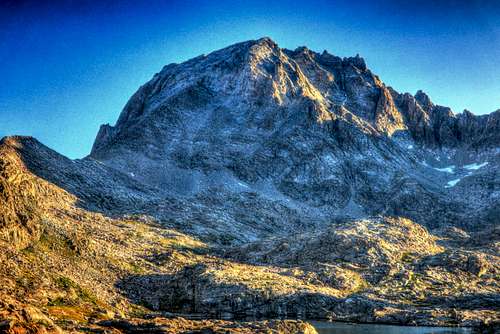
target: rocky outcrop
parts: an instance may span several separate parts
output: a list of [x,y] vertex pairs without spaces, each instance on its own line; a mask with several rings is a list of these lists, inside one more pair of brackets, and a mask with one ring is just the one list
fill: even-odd
[[27,168],[16,152],[22,145],[23,138],[15,137],[5,138],[0,141],[0,240],[18,249],[24,248],[33,241],[38,239],[42,231],[40,223],[44,216],[43,203],[43,198],[51,192],[50,186],[46,186],[42,183],[35,182],[33,177],[24,172]]
[[37,308],[31,305],[21,304],[3,296],[0,302],[0,332],[8,334],[27,333],[40,334],[44,333],[57,334],[63,333],[63,330],[41,311]]
[[387,217],[356,221],[344,221],[331,225],[328,229],[315,233],[299,235],[295,238],[273,239],[268,243],[258,242],[249,244],[235,250],[236,259],[255,263],[298,265],[306,266],[312,263],[336,264],[341,263],[349,263],[349,267],[354,266],[359,268],[358,272],[370,283],[377,283],[385,276],[406,256],[412,253],[420,256],[431,255],[442,252],[443,248],[436,244],[436,237],[430,235],[426,229],[406,219]]
[[[172,275],[133,275],[119,283],[119,287],[137,303],[141,303],[156,311],[207,315],[211,317],[235,318],[258,317],[264,318],[295,317],[348,321],[430,325],[476,325],[494,322],[499,317],[493,306],[498,302],[496,275],[499,271],[498,257],[491,253],[439,245],[440,240],[425,229],[409,220],[392,218],[373,218],[368,220],[339,222],[332,224],[328,230],[257,241],[243,246],[214,250],[217,258],[208,258],[183,268]],[[466,293],[459,284],[468,281]]]

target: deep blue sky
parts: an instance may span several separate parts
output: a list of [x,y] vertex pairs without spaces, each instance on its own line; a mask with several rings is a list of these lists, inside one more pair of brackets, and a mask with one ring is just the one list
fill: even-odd
[[0,136],[11,134],[33,135],[47,145],[72,158],[88,155],[100,123],[114,123],[129,97],[167,63],[180,62],[240,41],[269,36],[282,47],[293,48],[303,45],[318,51],[326,49],[333,54],[344,56],[359,54],[365,58],[369,67],[385,82],[399,91],[415,93],[419,89],[425,90],[436,103],[449,106],[457,113],[466,108],[477,114],[488,113],[500,108],[500,1],[270,1],[127,1],[42,1],[0,1]]

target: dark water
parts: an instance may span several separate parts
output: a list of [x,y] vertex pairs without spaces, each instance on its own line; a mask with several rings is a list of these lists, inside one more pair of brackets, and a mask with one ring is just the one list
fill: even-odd
[[308,321],[316,328],[319,334],[468,334],[473,332],[470,328],[428,327],[419,327],[399,326],[387,325],[365,324],[335,323],[327,322]]

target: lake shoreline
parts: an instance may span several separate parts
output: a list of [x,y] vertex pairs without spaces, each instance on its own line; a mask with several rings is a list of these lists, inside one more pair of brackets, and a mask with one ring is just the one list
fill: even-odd
[[177,318],[179,317],[190,320],[221,320],[237,322],[250,322],[265,321],[286,320],[299,321],[323,323],[333,323],[359,325],[379,325],[394,326],[414,328],[415,327],[444,328],[464,328],[473,329],[480,328],[490,325],[488,324],[483,324],[475,326],[473,325],[464,325],[449,323],[450,322],[435,324],[430,323],[422,324],[412,324],[400,322],[389,322],[385,321],[371,322],[353,321],[349,320],[321,318],[293,317],[242,317],[232,316],[208,317],[202,314],[189,314],[164,312],[150,314],[145,316],[144,319],[165,318]]
[[333,322],[310,321],[309,323],[314,327],[319,334],[368,334],[366,333],[375,334],[436,334],[440,333],[455,334],[469,334],[476,333],[477,329],[469,327],[454,327],[432,326],[406,326],[390,324],[368,324]]

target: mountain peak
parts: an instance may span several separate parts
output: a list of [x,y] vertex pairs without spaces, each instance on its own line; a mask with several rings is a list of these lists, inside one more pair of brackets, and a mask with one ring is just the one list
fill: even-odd
[[363,71],[368,69],[365,61],[359,54],[355,54],[357,55],[353,57],[347,57],[343,59],[344,62],[348,64],[351,64],[359,69]]
[[433,104],[430,98],[426,93],[421,90],[418,90],[415,95],[415,98],[419,104],[423,107],[428,109],[429,108],[433,106]]
[[[421,89],[413,96],[400,94],[385,85],[375,74],[368,70],[365,60],[358,54],[353,57],[340,58],[327,52],[317,53],[304,46],[292,50],[282,49],[268,36],[259,39],[242,42],[180,64],[168,65],[135,93],[124,108],[115,126],[105,125],[100,128],[91,155],[98,159],[107,159],[118,154],[136,152],[152,160],[164,159],[175,146],[189,147],[202,138],[209,146],[221,142],[234,142],[234,137],[245,138],[251,142],[260,142],[270,135],[282,135],[298,126],[315,136],[322,126],[335,127],[344,124],[344,132],[336,134],[337,141],[346,136],[346,129],[389,137],[397,131],[409,131],[414,140],[431,144],[456,146],[475,141],[464,134],[449,108],[435,106],[427,95]],[[127,162],[135,166],[138,162],[126,158]],[[241,145],[246,145],[246,141],[242,139]]]
[[269,44],[267,45],[277,46],[277,43],[269,37],[268,36],[264,36],[254,41],[258,44]]
[[10,136],[6,136],[0,139],[0,146],[5,145],[14,148],[21,148],[26,145],[33,146],[41,146],[42,144],[35,138],[31,136],[16,135],[12,135]]

